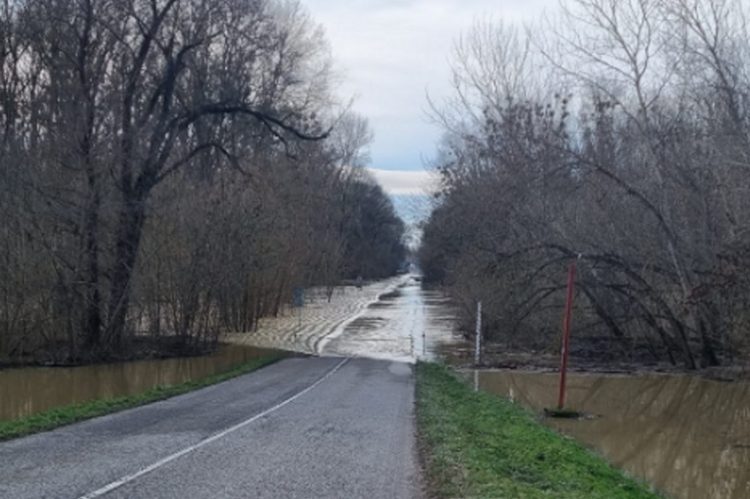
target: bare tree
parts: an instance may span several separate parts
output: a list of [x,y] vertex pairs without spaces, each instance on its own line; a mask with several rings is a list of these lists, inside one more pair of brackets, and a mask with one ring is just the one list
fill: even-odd
[[[488,327],[505,339],[525,337],[533,344],[549,344],[552,332],[547,327],[561,305],[559,289],[565,260],[582,259],[579,287],[586,302],[581,307],[584,328],[595,341],[605,332],[627,351],[647,348],[655,357],[684,362],[687,367],[708,366],[730,359],[744,343],[741,324],[747,295],[745,272],[740,271],[748,242],[740,213],[746,209],[747,65],[746,9],[740,2],[720,1],[577,0],[563,3],[557,23],[546,23],[548,37],[536,36],[532,48],[545,58],[554,78],[546,78],[547,90],[506,97],[509,86],[500,87],[484,74],[488,66],[502,80],[509,73],[524,77],[515,61],[530,59],[527,46],[516,47],[516,57],[494,57],[503,41],[492,41],[481,35],[468,35],[488,46],[471,53],[483,55],[484,63],[457,64],[458,80],[480,87],[474,95],[491,95],[480,100],[503,104],[459,107],[458,118],[444,124],[448,133],[438,165],[443,178],[442,202],[425,231],[424,261],[435,277],[446,281],[465,302],[481,297],[487,303]],[[499,221],[484,218],[488,209],[501,216]],[[467,220],[481,221],[467,234]],[[457,90],[459,102],[468,102],[465,91]],[[462,119],[471,126],[451,126]]]
[[[213,343],[221,330],[254,322],[260,315],[278,313],[294,285],[330,284],[341,275],[351,233],[340,229],[352,201],[339,199],[338,191],[351,188],[347,167],[362,167],[370,134],[364,120],[340,115],[332,87],[332,63],[324,33],[297,1],[162,0],[90,1],[25,0],[3,3],[0,12],[0,189],[10,195],[0,200],[3,273],[0,354],[21,357],[38,354],[74,360],[118,355],[139,340],[154,335],[192,349]],[[383,193],[360,203],[382,203]]]

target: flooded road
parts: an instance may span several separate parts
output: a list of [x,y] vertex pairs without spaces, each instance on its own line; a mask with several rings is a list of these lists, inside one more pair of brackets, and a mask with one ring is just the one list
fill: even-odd
[[456,328],[455,313],[448,299],[439,291],[423,289],[418,276],[407,276],[395,289],[381,295],[377,301],[371,304],[359,315],[321,342],[320,354],[330,356],[363,357],[408,362],[419,360],[435,360],[443,357],[445,352],[457,348],[464,343]]
[[438,292],[422,290],[418,277],[409,275],[377,283],[362,291],[352,288],[340,289],[331,302],[320,297],[307,305],[299,317],[295,314],[277,319],[269,319],[258,332],[236,335],[242,343],[222,346],[218,352],[210,356],[141,361],[67,368],[25,368],[0,370],[0,420],[11,420],[61,406],[98,399],[132,395],[160,385],[178,384],[226,371],[249,360],[268,353],[268,347],[331,356],[364,357],[412,362],[417,358],[434,359],[446,349],[461,342],[455,328],[453,310],[445,297]]
[[[545,420],[545,423],[592,448],[616,466],[648,482],[671,497],[691,499],[718,498],[737,499],[750,497],[750,383],[724,383],[686,376],[648,375],[629,376],[570,374],[568,395],[569,407],[597,416],[587,421]],[[456,330],[456,310],[440,291],[423,289],[417,275],[411,275],[373,284],[362,291],[352,287],[341,290],[331,301],[315,298],[297,315],[270,320],[256,333],[237,334],[239,342],[260,340],[260,344],[327,356],[364,357],[411,362],[420,359],[462,364],[470,357],[471,347]],[[70,403],[135,394],[156,386],[180,383],[222,372],[268,351],[244,345],[225,346],[213,356],[136,362],[74,368],[33,368],[0,370],[0,420],[13,419]],[[557,391],[556,374],[503,371],[477,371],[476,382],[482,390],[508,397],[538,413],[555,403]]]
[[222,345],[215,354],[199,357],[141,361],[67,368],[51,368],[37,367],[0,370],[0,420],[12,420],[56,407],[98,399],[119,397],[140,393],[157,386],[178,384],[224,372],[250,360],[267,354],[268,350],[232,345]]
[[298,352],[311,355],[358,357],[407,362],[413,362],[418,359],[432,359],[449,357],[468,348],[456,330],[456,313],[448,298],[438,290],[422,289],[420,278],[417,274],[406,274],[368,284],[359,289],[354,286],[343,286],[336,289],[330,301],[321,290],[307,290],[304,307],[285,311],[277,317],[263,318],[258,331],[228,334],[224,338],[231,343]]
[[[578,421],[546,419],[545,423],[582,442],[607,458],[611,463],[652,484],[672,497],[691,499],[737,499],[750,497],[750,383],[725,383],[685,376],[647,375],[631,376],[569,375],[568,407],[599,416],[594,419]],[[537,412],[555,405],[558,379],[554,374],[525,373],[502,371],[479,371],[478,384],[480,389],[507,397]]]

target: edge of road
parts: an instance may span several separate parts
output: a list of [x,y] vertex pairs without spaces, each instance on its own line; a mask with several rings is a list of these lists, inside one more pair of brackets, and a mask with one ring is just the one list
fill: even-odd
[[[6,441],[54,429],[87,420],[160,401],[223,382],[265,367],[282,359],[300,353],[279,350],[278,354],[273,354],[246,362],[231,369],[211,376],[173,385],[160,385],[136,394],[122,397],[93,399],[89,401],[61,406],[20,418],[7,421],[0,421],[0,443]],[[381,297],[397,289],[411,278],[412,274],[406,274],[386,288],[373,299],[363,304],[361,310],[334,325],[329,332],[316,340],[313,346],[314,355],[323,357],[326,344],[343,333],[348,325],[363,315],[371,305],[380,301]]]
[[78,498],[80,499],[95,499],[111,492],[136,479],[160,468],[165,465],[228,435],[265,417],[291,403],[314,389],[333,375],[349,362],[350,358],[345,358],[311,384],[291,396],[271,407],[262,411],[243,421],[210,436],[198,442],[171,454],[143,468],[136,472],[122,477]]
[[65,426],[152,403],[218,384],[263,368],[290,356],[285,351],[250,360],[231,369],[214,375],[174,385],[159,385],[134,395],[112,398],[102,398],[80,403],[61,406],[24,417],[8,421],[0,421],[0,443],[6,441],[59,428]]

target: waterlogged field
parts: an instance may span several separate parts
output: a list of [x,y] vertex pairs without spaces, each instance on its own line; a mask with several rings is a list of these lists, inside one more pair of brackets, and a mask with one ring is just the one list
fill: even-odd
[[447,368],[434,364],[419,363],[417,367],[417,417],[420,429],[420,440],[430,496],[444,498],[468,497],[473,498],[535,498],[547,497],[576,499],[580,498],[623,499],[656,497],[647,486],[631,478],[572,440],[562,437],[535,421],[532,414],[506,400],[476,391],[455,377]]
[[[651,483],[671,496],[689,499],[742,499],[750,497],[750,382],[726,383],[686,376],[650,375],[625,376],[572,374],[568,382],[568,407],[594,415],[592,419],[580,420],[546,419],[545,423],[583,443],[603,455],[611,463]],[[478,388],[508,398],[538,413],[555,404],[558,386],[557,376],[552,374],[499,371],[478,371]]]
[[225,372],[255,359],[260,359],[274,355],[269,350],[231,345],[222,345],[216,353],[204,356],[115,363],[74,367],[34,367],[0,370],[0,421],[9,421],[33,415],[54,408],[96,400],[111,399],[141,394],[153,388],[177,385],[202,379]]

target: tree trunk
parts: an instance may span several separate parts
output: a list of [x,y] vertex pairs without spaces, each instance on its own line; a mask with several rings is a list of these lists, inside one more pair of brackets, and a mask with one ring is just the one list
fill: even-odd
[[115,251],[114,269],[112,275],[109,308],[109,344],[115,348],[120,348],[123,344],[127,313],[130,300],[131,284],[140,244],[145,216],[145,204],[144,197],[138,193],[129,193],[124,193],[123,205],[118,223]]
[[90,171],[88,175],[88,184],[92,199],[88,206],[84,225],[86,265],[86,287],[84,323],[85,344],[90,349],[95,349],[99,347],[101,342],[101,328],[102,324],[101,309],[99,254],[99,221],[100,195],[99,190],[94,172]]

